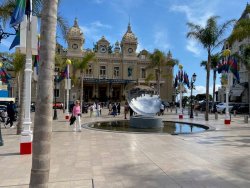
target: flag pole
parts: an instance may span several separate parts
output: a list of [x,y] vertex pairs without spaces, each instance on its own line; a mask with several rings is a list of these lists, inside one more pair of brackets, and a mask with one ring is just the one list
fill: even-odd
[[[24,80],[25,78],[24,87],[24,105],[25,107],[24,111],[23,130],[21,133],[20,149],[20,153],[21,155],[26,154],[31,154],[32,152],[32,146],[33,134],[31,130],[31,124],[32,124],[30,115],[31,101],[31,88],[32,68],[32,39],[31,26],[30,28],[31,22],[30,16],[31,12],[30,10],[29,14],[30,13],[27,17],[26,34],[26,58],[24,74]],[[31,5],[32,4],[32,0],[30,0]]]

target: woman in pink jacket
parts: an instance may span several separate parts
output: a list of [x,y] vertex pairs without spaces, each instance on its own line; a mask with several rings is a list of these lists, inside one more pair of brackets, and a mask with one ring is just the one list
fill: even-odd
[[78,99],[77,101],[76,99],[75,104],[72,111],[72,115],[76,117],[76,119],[74,125],[74,129],[72,130],[77,131],[79,131],[80,133],[81,129],[81,116],[80,103]]

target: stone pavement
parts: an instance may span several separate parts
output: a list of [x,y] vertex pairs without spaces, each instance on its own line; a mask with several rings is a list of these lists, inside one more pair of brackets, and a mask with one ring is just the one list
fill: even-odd
[[[53,128],[51,154],[50,185],[51,188],[126,188],[211,188],[250,188],[250,124],[245,124],[242,116],[232,117],[232,122],[230,126],[224,124],[224,115],[219,115],[219,120],[214,120],[214,115],[210,115],[210,121],[205,122],[203,113],[191,120],[185,114],[183,122],[191,122],[203,124],[215,128],[215,131],[208,131],[201,133],[191,134],[175,135],[163,134],[123,133],[100,131],[82,128],[82,132],[73,132],[72,129],[64,119],[62,111],[58,110],[59,119],[53,122]],[[27,188],[29,182],[31,166],[31,155],[19,155],[19,142],[20,136],[15,135],[16,129],[7,128],[6,130],[2,125],[2,133],[4,142],[4,146],[0,147],[0,187]],[[83,123],[98,121],[111,121],[115,119],[123,119],[123,115],[116,117],[108,116],[106,109],[102,111],[102,117],[89,118],[89,114],[84,114],[82,118]],[[178,116],[173,112],[167,112],[162,116],[164,120],[179,121]]]

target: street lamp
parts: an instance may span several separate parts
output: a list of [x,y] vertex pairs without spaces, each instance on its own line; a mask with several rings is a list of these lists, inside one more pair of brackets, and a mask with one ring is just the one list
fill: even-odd
[[55,68],[54,73],[55,73],[54,76],[55,76],[54,79],[54,111],[53,120],[57,120],[58,119],[57,114],[56,97],[57,99],[56,93],[57,95],[57,91],[58,77],[57,79],[58,72],[58,68]]
[[67,68],[67,74],[66,85],[65,89],[67,90],[66,97],[66,104],[67,102],[66,106],[65,119],[68,120],[69,118],[69,89],[71,89],[71,80],[69,78],[69,65],[71,64],[71,60],[69,59],[66,60]]
[[196,76],[198,76],[194,73],[192,76],[191,81],[191,98],[190,96],[191,100],[191,107],[190,118],[193,118],[193,105],[192,92],[194,88],[194,83],[196,80]]

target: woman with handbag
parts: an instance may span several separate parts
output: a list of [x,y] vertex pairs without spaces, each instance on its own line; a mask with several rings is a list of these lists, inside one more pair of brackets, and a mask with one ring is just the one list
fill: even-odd
[[80,133],[81,129],[81,116],[80,103],[78,99],[77,101],[76,99],[75,104],[72,111],[72,117],[73,115],[76,119],[74,123],[74,129],[72,130],[76,131],[79,131]]

